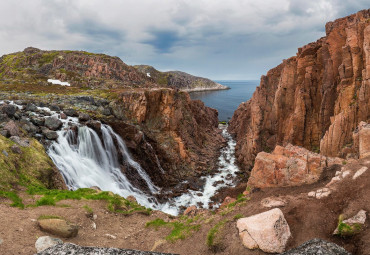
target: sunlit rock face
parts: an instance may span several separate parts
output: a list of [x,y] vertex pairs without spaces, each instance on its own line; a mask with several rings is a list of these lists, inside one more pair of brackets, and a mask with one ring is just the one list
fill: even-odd
[[345,156],[342,150],[345,145],[352,142],[352,132],[360,121],[366,121],[370,116],[370,25],[369,21],[370,10],[364,10],[350,16],[326,24],[326,36],[299,49],[297,55],[286,60],[278,66],[268,71],[267,75],[262,76],[260,85],[256,90],[250,101],[241,104],[235,113],[230,123],[229,131],[236,135],[237,143],[236,151],[237,159],[245,169],[250,169],[258,152],[263,151],[272,151],[277,144],[283,145],[288,143],[301,146],[311,150],[318,151],[327,156]]

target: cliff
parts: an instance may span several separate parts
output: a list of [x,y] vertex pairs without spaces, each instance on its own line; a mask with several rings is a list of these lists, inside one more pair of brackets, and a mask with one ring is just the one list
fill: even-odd
[[218,90],[229,89],[229,87],[222,85],[211,80],[206,78],[198,77],[192,75],[184,72],[179,71],[175,71],[161,72],[155,69],[154,67],[146,65],[138,65],[134,66],[137,70],[145,74],[149,77],[156,83],[164,87],[169,87],[174,89],[178,89],[189,92],[194,91],[214,90]]
[[270,152],[277,145],[284,145],[289,143],[307,148],[327,156],[338,156],[345,157],[349,150],[344,147],[351,147],[352,141],[352,133],[360,121],[369,120],[370,113],[370,8],[326,24],[326,36],[299,49],[297,55],[286,60],[278,66],[268,71],[267,75],[261,77],[261,81],[252,98],[239,106],[230,122],[229,131],[235,135],[237,140],[236,154],[238,160],[245,169],[250,169],[258,152],[263,151]]
[[[132,90],[121,93],[117,100],[111,102],[110,106],[115,117],[115,121],[109,122],[113,127],[126,141],[132,150],[135,157],[148,172],[152,179],[161,186],[168,187],[179,183],[179,180],[203,175],[215,167],[219,153],[219,149],[223,141],[218,125],[218,111],[207,107],[199,100],[191,100],[187,92],[177,92],[171,89],[152,89],[150,90]],[[156,162],[156,154],[165,173],[161,172]],[[132,123],[129,128],[126,123]],[[198,181],[194,179],[190,183]]]

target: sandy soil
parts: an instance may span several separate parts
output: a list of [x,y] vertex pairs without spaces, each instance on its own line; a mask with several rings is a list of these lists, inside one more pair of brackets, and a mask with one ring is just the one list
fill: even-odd
[[[171,230],[164,227],[157,229],[145,227],[145,223],[158,217],[168,220],[172,219],[161,212],[155,212],[150,216],[139,214],[125,216],[108,212],[104,201],[92,201],[84,200],[76,201],[70,200],[60,201],[59,204],[67,204],[71,207],[44,206],[35,208],[29,208],[22,210],[8,206],[9,201],[0,200],[0,238],[3,242],[0,246],[0,254],[32,254],[37,253],[34,245],[39,236],[50,235],[40,230],[35,220],[41,215],[58,215],[78,224],[80,228],[78,237],[61,240],[81,245],[137,249],[176,253],[186,255],[215,254],[206,244],[206,237],[209,230],[218,222],[225,219],[229,220],[217,236],[221,244],[217,254],[227,255],[240,254],[265,254],[258,250],[251,251],[243,247],[240,241],[236,227],[234,216],[238,214],[249,216],[268,210],[260,205],[261,198],[272,196],[282,196],[289,202],[286,206],[281,208],[290,227],[293,236],[288,243],[288,249],[295,247],[312,238],[320,238],[337,243],[354,254],[370,254],[370,235],[368,219],[362,232],[352,238],[344,239],[331,235],[337,224],[339,215],[343,213],[348,216],[354,216],[361,208],[370,213],[370,170],[366,171],[361,177],[355,180],[349,178],[342,182],[340,187],[327,198],[320,200],[308,198],[307,193],[325,185],[340,167],[333,167],[327,171],[319,183],[299,187],[258,190],[251,194],[251,200],[244,204],[235,206],[232,211],[220,210],[216,213],[206,212],[201,215],[201,228],[183,240],[172,242],[163,240]],[[91,228],[92,220],[86,216],[85,204],[91,207],[97,216],[96,223],[97,229]],[[364,166],[370,167],[370,158],[346,166],[354,170]],[[117,239],[109,239],[105,234],[115,235]],[[23,195],[30,203],[34,198]]]

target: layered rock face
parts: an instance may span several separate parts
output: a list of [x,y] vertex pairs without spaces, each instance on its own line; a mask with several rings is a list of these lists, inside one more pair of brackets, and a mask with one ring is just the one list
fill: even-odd
[[318,151],[327,156],[345,156],[344,145],[352,143],[352,133],[360,121],[366,121],[370,116],[370,9],[361,11],[353,15],[326,24],[326,36],[315,42],[298,49],[297,56],[284,60],[282,64],[270,70],[266,76],[262,76],[260,85],[256,90],[251,100],[240,105],[230,122],[229,131],[236,135],[237,142],[236,153],[237,159],[245,169],[250,169],[258,152],[263,151],[271,151],[277,144],[284,145],[288,143],[301,146],[314,151]]
[[171,89],[151,89],[149,90],[133,90],[122,93],[119,99],[110,103],[114,116],[120,121],[113,121],[109,123],[124,139],[138,161],[149,173],[152,179],[160,185],[167,186],[178,183],[180,179],[204,174],[215,167],[220,148],[224,140],[218,128],[218,111],[207,107],[199,100],[192,101],[187,92],[177,92]]

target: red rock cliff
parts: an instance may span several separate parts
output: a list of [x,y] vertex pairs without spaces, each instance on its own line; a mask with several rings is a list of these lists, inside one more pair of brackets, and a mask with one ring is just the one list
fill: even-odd
[[326,36],[299,49],[297,55],[286,60],[278,66],[268,71],[267,75],[261,77],[261,81],[252,98],[239,106],[230,122],[229,131],[236,135],[237,143],[236,153],[238,160],[245,169],[250,169],[258,152],[273,150],[276,144],[283,145],[289,143],[301,146],[314,151],[320,150],[322,154],[329,156],[345,156],[344,146],[352,143],[352,132],[361,120],[367,121],[370,116],[370,9],[368,9],[326,24]]

